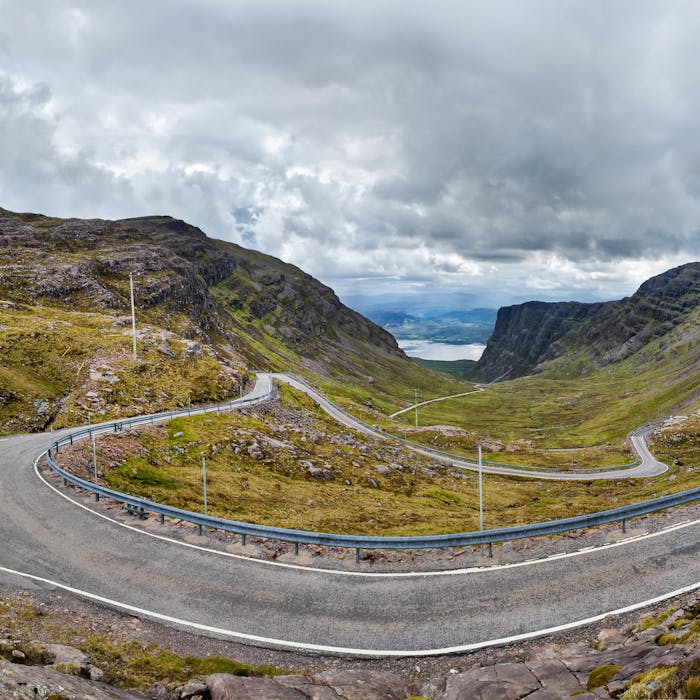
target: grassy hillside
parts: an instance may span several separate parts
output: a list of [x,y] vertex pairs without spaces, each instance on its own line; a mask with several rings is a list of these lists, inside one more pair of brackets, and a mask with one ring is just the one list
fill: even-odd
[[[166,426],[152,426],[132,435],[107,435],[97,440],[99,477],[110,487],[197,512],[203,510],[202,455],[207,459],[208,513],[217,516],[269,525],[331,532],[376,535],[414,535],[477,530],[479,521],[477,474],[447,467],[408,451],[401,445],[360,435],[337,424],[303,394],[282,385],[280,402],[247,409],[239,413],[178,418]],[[484,480],[485,525],[488,529],[581,514],[690,488],[698,484],[698,472],[687,463],[673,465],[670,472],[656,479],[606,481],[550,482],[485,475]],[[90,444],[77,444],[72,448],[62,448],[61,462],[81,473],[90,462]],[[673,434],[661,433],[658,440],[685,457],[688,451],[673,440]]]
[[473,375],[476,364],[476,361],[467,359],[447,361],[443,360],[431,360],[420,358],[411,358],[419,365],[436,372],[440,372],[463,380],[469,380]]
[[[632,429],[663,417],[697,400],[700,395],[700,308],[696,304],[665,333],[652,333],[648,341],[623,358],[591,366],[591,348],[583,346],[541,365],[536,375],[485,385],[484,392],[425,406],[420,411],[421,425],[448,424],[459,426],[496,442],[494,450],[487,455],[489,459],[510,463],[550,465],[575,461],[580,466],[603,466],[621,459],[627,451],[623,444],[626,436]],[[592,453],[553,453],[543,451],[552,448],[573,448],[595,446]],[[412,415],[399,418],[408,424],[412,419]],[[430,433],[418,438],[430,443]],[[441,437],[441,445],[448,446],[449,440]],[[499,449],[498,441],[502,442],[507,449]]]
[[[297,268],[265,255],[207,237],[200,230],[169,217],[149,217],[119,221],[60,219],[33,214],[17,214],[0,209],[0,350],[4,359],[0,371],[0,433],[85,423],[88,412],[100,419],[223,399],[238,395],[259,368],[301,372],[339,399],[388,409],[398,397],[412,395],[413,387],[451,393],[455,380],[428,372],[408,360],[387,332],[340,303],[334,292]],[[138,332],[138,360],[131,357],[129,273],[134,272]]]
[[[533,375],[483,385],[483,392],[422,407],[419,413],[422,426],[450,424],[469,431],[469,436],[424,430],[411,436],[418,441],[459,453],[475,455],[477,441],[487,440],[487,459],[512,464],[570,467],[607,466],[626,462],[631,457],[624,438],[633,429],[678,411],[682,413],[700,397],[700,264],[694,263],[670,271],[645,283],[632,298],[598,305],[529,303],[498,314],[500,326],[489,345],[491,357],[476,367],[488,367],[493,374],[519,366],[512,362],[515,355],[520,363],[538,359]],[[409,426],[414,415],[399,416],[398,420]]]

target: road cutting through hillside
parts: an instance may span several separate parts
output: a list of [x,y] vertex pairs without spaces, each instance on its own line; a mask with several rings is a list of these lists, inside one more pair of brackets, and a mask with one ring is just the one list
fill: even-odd
[[543,559],[525,567],[472,569],[445,575],[408,574],[396,578],[280,566],[229,556],[206,548],[206,535],[197,548],[135,528],[127,528],[86,508],[80,508],[37,478],[33,462],[55,437],[47,434],[6,437],[0,446],[0,579],[11,586],[60,588],[122,610],[207,634],[259,645],[347,655],[380,656],[452,653],[569,628],[700,586],[700,521],[688,522],[653,536],[632,539],[616,546],[580,552],[578,556]]
[[[593,472],[577,471],[538,470],[514,466],[496,466],[487,464],[481,465],[484,473],[548,480],[569,481],[590,481],[594,479],[617,480],[629,478],[649,478],[665,473],[668,469],[667,465],[657,460],[649,451],[643,432],[631,434],[630,440],[633,450],[637,456],[639,463],[630,467],[617,467]],[[282,372],[269,375],[274,379],[285,383],[305,393],[330,415],[339,422],[364,434],[385,439],[393,437],[380,430],[361,421],[337,406],[304,382]],[[440,460],[444,464],[457,468],[475,471],[479,468],[477,464],[446,453],[440,453],[410,441],[402,440],[402,444],[421,455]]]
[[392,419],[398,416],[426,405],[451,399],[465,397],[476,393],[480,393],[484,391],[484,388],[479,385],[475,384],[475,389],[471,391],[462,393],[444,396],[427,400],[413,404],[405,408],[388,415]]

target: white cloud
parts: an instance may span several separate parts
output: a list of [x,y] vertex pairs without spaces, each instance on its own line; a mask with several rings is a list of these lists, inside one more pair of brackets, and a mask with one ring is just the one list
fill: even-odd
[[343,290],[389,284],[431,290],[464,286],[502,302],[534,297],[607,298],[629,292],[648,275],[700,256],[700,149],[696,121],[700,100],[700,69],[695,59],[700,7],[691,1],[584,3],[553,0],[440,2],[427,5],[393,2],[317,2],[154,0],[148,3],[50,0],[29,6],[19,0],[4,0],[0,48],[5,73],[0,74],[0,206],[68,216],[123,217],[165,212],[186,219],[213,236],[252,245],[284,258]]

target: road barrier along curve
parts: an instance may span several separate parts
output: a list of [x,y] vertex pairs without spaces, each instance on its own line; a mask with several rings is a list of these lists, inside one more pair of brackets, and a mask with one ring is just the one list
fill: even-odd
[[61,446],[102,433],[123,430],[171,419],[179,416],[201,414],[264,401],[272,394],[271,384],[267,391],[253,397],[239,399],[220,405],[120,420],[89,427],[71,433],[54,441],[47,450],[47,462],[51,469],[63,479],[65,485],[72,484],[95,494],[96,500],[105,497],[124,503],[131,511],[143,516],[149,513],[159,514],[161,522],[167,517],[184,520],[197,525],[200,533],[204,527],[240,534],[244,545],[248,536],[294,543],[296,553],[300,544],[306,544],[355,549],[357,560],[361,549],[419,549],[489,545],[489,551],[494,543],[561,533],[614,522],[621,522],[624,531],[628,519],[700,500],[700,487],[638,503],[576,517],[512,527],[462,533],[411,537],[345,535],[272,527],[214,517],[173,507],[113,490],[77,476],[63,469],[57,461]]

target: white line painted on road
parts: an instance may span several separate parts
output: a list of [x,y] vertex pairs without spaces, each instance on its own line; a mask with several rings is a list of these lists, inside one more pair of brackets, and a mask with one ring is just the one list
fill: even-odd
[[493,646],[498,646],[565,631],[597,622],[611,615],[618,615],[634,611],[695,590],[700,588],[700,582],[661,595],[638,603],[565,624],[507,637],[440,648],[415,650],[369,649],[333,646],[279,639],[235,631],[194,622],[152,611],[92,593],[46,578],[0,566],[0,571],[36,582],[46,584],[86,598],[130,613],[206,633],[258,644],[288,648],[299,650],[356,656],[383,657],[394,657],[431,656],[466,652]]
[[74,505],[94,515],[118,526],[149,537],[177,545],[234,559],[269,566],[340,576],[375,578],[418,578],[475,574],[541,564],[627,545],[686,528],[700,523],[700,519],[672,525],[658,531],[629,537],[619,541],[577,551],[554,554],[538,559],[481,567],[471,567],[433,571],[410,572],[373,572],[351,571],[313,567],[269,560],[222,551],[186,542],[147,531],[119,521],[81,503],[48,482],[39,471],[38,464],[45,453],[41,453],[34,463],[34,471],[41,481],[54,492]]

